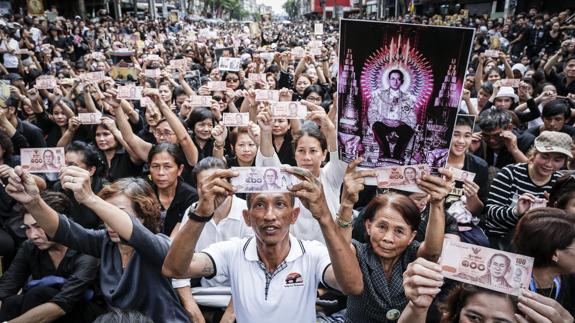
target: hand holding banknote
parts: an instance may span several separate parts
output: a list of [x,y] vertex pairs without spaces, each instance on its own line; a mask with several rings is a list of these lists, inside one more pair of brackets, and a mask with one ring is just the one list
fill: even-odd
[[448,170],[441,168],[440,167],[439,172],[442,176],[433,176],[429,174],[422,175],[421,178],[416,179],[416,182],[420,189],[429,194],[430,199],[429,200],[430,204],[443,204],[445,198],[453,188],[453,177],[452,173]]
[[10,172],[10,176],[8,180],[8,184],[5,188],[6,192],[15,200],[23,204],[27,204],[36,201],[40,198],[40,191],[38,187],[31,174],[23,170],[21,166],[16,166],[13,171]]
[[406,297],[407,297],[415,307],[426,308],[430,306],[435,296],[441,291],[441,287],[443,284],[443,276],[441,273],[441,266],[434,262],[429,261],[421,257],[419,257],[413,262],[409,264],[406,270],[403,274],[403,285]]
[[77,201],[82,204],[88,203],[95,198],[95,194],[92,189],[91,184],[90,173],[88,171],[76,166],[65,166],[61,168],[61,169],[59,178],[63,188],[72,191],[76,200]]
[[514,315],[519,323],[531,323],[535,322],[540,323],[573,323],[575,318],[560,304],[556,300],[524,289],[519,297],[518,309],[524,315],[516,314]]
[[238,176],[238,172],[231,169],[217,169],[210,174],[207,178],[200,183],[198,183],[198,196],[200,197],[195,212],[199,216],[211,216],[220,204],[221,205],[224,199],[229,196],[234,194],[234,188],[228,179],[232,177]]
[[361,157],[354,160],[348,164],[344,177],[343,184],[343,188],[341,198],[341,207],[352,208],[356,204],[359,199],[359,193],[364,190],[365,177],[373,177],[377,176],[377,170],[373,169],[369,169],[358,171],[357,172],[356,167],[364,160]]
[[301,182],[288,186],[288,190],[293,193],[295,197],[299,198],[304,207],[306,207],[311,213],[314,218],[319,221],[323,217],[328,215],[331,220],[331,214],[325,198],[323,187],[320,181],[308,170],[296,167],[288,167],[284,169],[288,173],[293,175],[298,178]]

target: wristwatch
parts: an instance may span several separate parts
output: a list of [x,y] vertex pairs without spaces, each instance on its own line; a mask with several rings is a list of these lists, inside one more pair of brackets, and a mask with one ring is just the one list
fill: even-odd
[[190,208],[187,215],[189,219],[198,222],[209,222],[213,217],[214,213],[208,216],[200,216],[195,213],[198,204],[196,203],[190,207]]

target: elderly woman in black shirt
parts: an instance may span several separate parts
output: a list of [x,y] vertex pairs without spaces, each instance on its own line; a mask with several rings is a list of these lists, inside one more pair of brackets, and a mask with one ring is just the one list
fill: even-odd
[[161,275],[162,265],[170,244],[169,237],[158,233],[160,221],[160,210],[158,202],[151,188],[143,179],[129,178],[122,179],[104,188],[98,196],[91,189],[89,171],[73,166],[66,166],[61,169],[60,178],[63,187],[74,192],[76,200],[93,210],[106,225],[106,229],[98,230],[85,229],[49,207],[38,194],[38,189],[31,176],[18,166],[11,174],[6,190],[16,200],[23,204],[27,210],[50,237],[55,241],[81,252],[100,258],[100,288],[107,302],[112,306],[124,309],[135,309],[151,317],[156,322],[190,322],[188,317],[171,285],[170,280]]
[[421,243],[414,241],[421,218],[419,209],[408,197],[397,194],[383,194],[373,199],[367,206],[364,223],[369,238],[367,243],[351,242],[352,209],[359,197],[359,192],[363,189],[364,177],[372,177],[376,175],[374,170],[356,171],[355,167],[362,161],[359,159],[354,161],[348,166],[344,180],[340,209],[336,220],[342,232],[350,242],[359,262],[363,277],[357,277],[357,281],[363,281],[363,290],[359,296],[348,296],[346,321],[363,323],[396,321],[408,302],[402,286],[403,279],[402,275],[409,263],[420,257],[436,262],[441,253],[445,227],[444,200],[451,189],[451,173],[441,169],[440,173],[447,178],[425,175],[417,181],[419,188],[429,194],[430,211],[425,240]]

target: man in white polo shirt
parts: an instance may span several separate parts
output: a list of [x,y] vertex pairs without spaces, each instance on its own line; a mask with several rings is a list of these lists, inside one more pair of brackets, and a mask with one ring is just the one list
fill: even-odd
[[[309,171],[297,168],[288,168],[287,171],[299,177],[303,181],[289,188],[292,193],[261,193],[247,194],[247,210],[243,211],[244,221],[254,229],[255,237],[216,243],[198,253],[194,253],[195,246],[205,223],[210,220],[216,207],[215,203],[216,197],[233,194],[233,188],[227,179],[239,175],[231,169],[214,171],[206,180],[198,184],[200,200],[195,208],[188,212],[189,221],[183,226],[173,242],[163,267],[163,274],[169,277],[184,278],[211,277],[215,275],[228,275],[231,284],[234,309],[238,322],[281,322],[287,319],[294,322],[316,322],[315,303],[317,286],[321,282],[330,287],[338,289],[347,294],[358,294],[363,288],[363,281],[349,278],[361,276],[357,260],[350,246],[339,232],[327,205],[321,184]],[[300,208],[293,208],[295,195],[319,222],[327,247],[316,241],[300,241],[289,234],[289,228],[297,219]]]

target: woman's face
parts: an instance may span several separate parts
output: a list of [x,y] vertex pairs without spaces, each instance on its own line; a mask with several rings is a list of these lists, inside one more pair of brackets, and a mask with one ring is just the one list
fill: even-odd
[[210,79],[213,81],[219,81],[221,80],[221,76],[218,68],[213,68],[210,72]]
[[504,296],[490,293],[478,293],[469,297],[461,310],[459,323],[495,322],[500,323],[512,323],[516,322],[514,315],[515,311],[514,307],[510,300]]
[[531,161],[533,171],[541,177],[551,177],[553,173],[561,169],[564,165],[566,161],[566,156],[562,154],[558,153],[546,153],[536,152],[535,155]]
[[450,154],[457,157],[463,156],[471,144],[472,140],[472,130],[470,126],[466,125],[456,125],[454,128],[451,145]]
[[52,115],[53,121],[60,127],[64,127],[68,125],[68,118],[63,112],[62,108],[61,108],[58,106],[57,106],[53,108]]
[[557,259],[557,265],[561,268],[564,273],[575,273],[575,239],[567,248],[556,251]]
[[317,105],[321,105],[322,101],[323,101],[322,96],[315,92],[311,92],[305,99],[305,100],[315,104]]
[[296,146],[295,157],[298,166],[306,169],[312,172],[315,176],[319,176],[322,162],[326,159],[326,151],[323,151],[319,140],[313,137],[307,135],[303,135],[298,141]]
[[239,162],[245,165],[251,165],[256,155],[257,151],[257,147],[254,141],[250,137],[247,133],[242,133],[238,135],[236,144],[234,146],[234,151],[236,155]]
[[167,121],[166,122],[165,120],[157,124],[154,134],[155,138],[158,143],[165,143],[178,144],[178,142],[177,137]]
[[375,213],[373,221],[369,220],[365,222],[366,229],[369,236],[372,247],[377,256],[384,259],[393,259],[399,257],[409,245],[414,238],[416,233],[403,218],[400,212],[392,208],[380,208]]
[[501,78],[498,72],[493,71],[489,73],[487,80],[493,84]]
[[272,130],[272,134],[275,136],[284,136],[290,128],[290,124],[288,120],[289,119],[280,118],[276,118],[278,119],[273,119]]
[[85,170],[90,171],[89,167],[87,165],[84,161],[85,157],[83,153],[79,152],[66,152],[65,157],[65,162],[66,166],[74,166],[79,167]]
[[160,85],[159,89],[159,93],[162,100],[163,101],[168,104],[171,103],[172,97],[172,92],[169,86],[165,85]]
[[[133,219],[136,215],[132,205],[132,201],[124,194],[118,194],[113,196],[106,199],[107,202],[114,205],[130,215]],[[109,236],[112,242],[116,243],[120,243],[121,239],[117,233],[105,223],[106,228]],[[141,218],[137,218],[142,222],[143,222]]]
[[312,84],[313,84],[317,81],[318,77],[316,70],[313,68],[308,68],[305,73],[310,79]]
[[302,75],[297,79],[296,86],[296,90],[298,94],[303,95],[303,93],[307,87],[311,85],[310,81],[307,77]]
[[158,111],[157,111],[155,107],[148,106],[145,111],[144,115],[147,123],[150,127],[154,127],[157,126],[158,122],[160,119],[160,115]]
[[195,124],[193,130],[196,137],[200,139],[205,141],[209,139],[210,139],[213,126],[213,123],[211,119],[205,119]]
[[276,85],[277,83],[275,77],[272,75],[266,77],[266,80],[270,89],[276,89]]
[[227,88],[234,89],[232,90],[236,90],[239,88],[240,84],[240,79],[238,74],[234,73],[228,73],[225,79]]
[[117,142],[115,138],[111,132],[107,129],[103,127],[99,126],[96,129],[95,138],[97,147],[101,150],[104,151],[113,150],[111,149],[116,149],[117,145]]
[[174,158],[174,157],[167,152],[163,151],[154,155],[151,161],[150,166],[150,173],[153,181],[158,188],[162,189],[172,187],[177,184],[177,178],[181,175],[183,168],[182,164],[179,168]]
[[556,95],[557,93],[556,87],[555,86],[551,84],[548,84],[543,87],[542,92],[551,92]]

